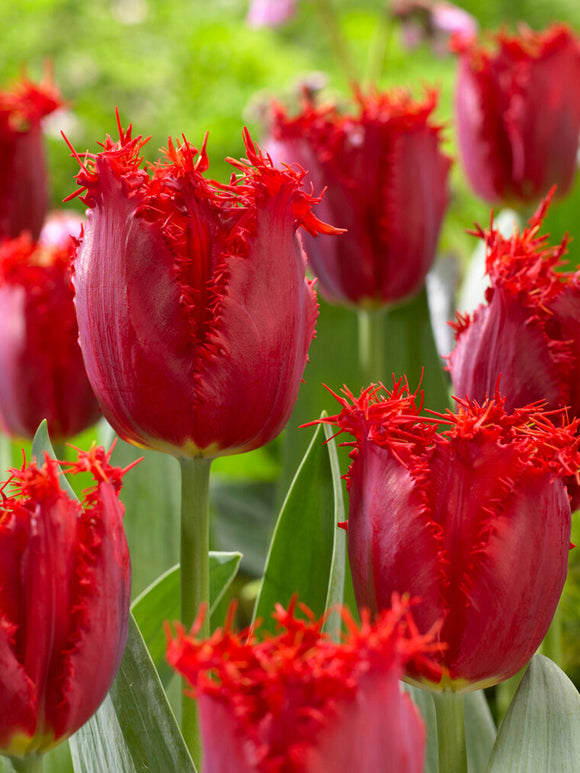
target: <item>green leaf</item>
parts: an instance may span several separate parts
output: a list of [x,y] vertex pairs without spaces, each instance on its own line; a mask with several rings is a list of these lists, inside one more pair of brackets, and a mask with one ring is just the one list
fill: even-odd
[[332,589],[331,596],[336,596],[336,587],[340,570],[337,563],[332,574],[336,535],[334,483],[328,448],[324,443],[324,434],[322,426],[318,424],[305,456],[296,474],[278,518],[268,555],[266,566],[255,608],[254,617],[262,620],[263,629],[274,630],[276,625],[271,616],[277,602],[287,606],[295,593],[318,617],[324,613],[329,596],[329,585]]
[[[140,457],[144,458],[124,477],[121,499],[125,507],[124,525],[132,561],[132,589],[134,598],[151,584],[160,575],[179,562],[180,528],[180,503],[181,481],[179,463],[173,456],[152,450],[138,448],[118,439],[111,457],[111,464],[125,467]],[[100,441],[107,449],[115,436],[108,425],[102,424]]]
[[[166,641],[164,633],[164,622],[179,619],[179,565],[173,567],[162,575],[133,602],[132,611],[163,685],[167,687],[174,673],[165,661]],[[241,553],[210,552],[209,556],[210,586],[210,613],[211,615],[237,573],[241,558]]]
[[131,616],[127,646],[119,672],[109,694],[95,715],[69,740],[75,773],[166,773],[173,770],[182,773],[193,773],[196,769],[187,750],[155,668],[133,617]]
[[433,695],[429,690],[420,688],[410,684],[402,683],[403,690],[408,693],[419,710],[425,724],[426,730],[426,744],[425,767],[423,773],[439,773],[438,746],[438,739],[436,713],[435,705]]
[[577,773],[580,759],[580,695],[572,682],[552,661],[541,655],[536,655],[532,659],[501,725],[486,773],[553,773]]
[[[40,424],[33,439],[31,453],[32,458],[37,460],[39,466],[44,463],[44,455],[46,451],[52,459],[56,457],[49,435],[46,420],[43,420]],[[62,489],[74,500],[78,499],[66,476],[62,475],[60,480]]]
[[[346,533],[344,529],[338,528],[338,524],[345,520],[344,502],[341,477],[336,446],[333,436],[333,429],[328,425],[323,425],[329,457],[333,489],[334,517],[335,528],[328,584],[328,590],[325,607],[330,610],[339,605],[343,604],[344,598],[346,569]],[[324,628],[335,640],[340,640],[341,624],[341,617],[338,611],[331,611],[326,620]]]
[[469,773],[485,773],[496,738],[497,733],[493,719],[483,691],[477,690],[466,695],[464,701],[464,715],[468,769]]

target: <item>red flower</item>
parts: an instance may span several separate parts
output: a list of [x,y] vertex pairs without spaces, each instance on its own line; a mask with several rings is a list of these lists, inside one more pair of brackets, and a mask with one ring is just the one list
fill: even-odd
[[[309,609],[302,607],[308,619],[296,618],[293,601],[287,611],[278,605],[275,615],[282,632],[259,642],[252,631],[237,635],[228,624],[206,641],[196,640],[200,619],[188,635],[178,627],[176,640],[169,641],[167,657],[171,665],[193,685],[193,694],[199,701],[204,758],[203,773],[221,773],[235,769],[242,773],[392,773],[419,773],[423,770],[425,731],[419,714],[407,695],[401,693],[399,683],[406,662],[416,661],[433,668],[425,653],[431,650],[431,636],[419,637],[409,613],[409,604],[394,597],[392,606],[371,625],[364,613],[360,629],[345,612],[344,618],[348,631],[345,641],[338,645],[322,632],[323,619],[316,621]],[[389,747],[385,755],[385,738]]]
[[320,209],[323,217],[347,229],[347,233],[339,239],[319,238],[315,242],[306,235],[304,240],[310,266],[318,278],[321,294],[331,302],[376,307],[402,300],[419,291],[434,259],[441,224],[448,198],[447,179],[450,162],[440,151],[440,129],[428,120],[436,104],[436,92],[429,92],[423,102],[415,102],[404,91],[357,96],[359,115],[343,115],[336,107],[316,107],[308,101],[299,117],[289,118],[281,107],[274,106],[271,153],[283,162],[300,164],[308,173],[305,179],[317,189],[328,186]]
[[459,71],[456,92],[456,115],[460,148],[467,177],[476,193],[487,201],[519,205],[538,202],[555,183],[561,197],[570,189],[575,171],[580,127],[580,46],[575,35],[565,25],[555,25],[544,32],[536,32],[524,27],[518,35],[511,37],[502,32],[490,37],[496,50],[490,52],[472,36],[459,36],[454,39],[454,50],[460,54]]
[[123,471],[108,464],[109,455],[96,446],[87,453],[80,452],[78,462],[67,464],[71,473],[90,471],[97,485],[86,493],[82,504],[72,499],[59,487],[58,463],[47,457],[41,469],[34,462],[13,474],[0,504],[0,686],[0,747],[2,753],[17,757],[44,751],[67,738],[91,717],[107,693],[118,669],[126,642],[130,596],[130,560],[122,523],[123,507],[118,498]]
[[[71,279],[70,259],[73,243],[69,235],[69,246],[33,243],[27,233],[18,238],[0,242],[0,389],[0,423],[5,431],[14,436],[32,439],[40,422],[46,418],[51,436],[55,441],[74,436],[98,420],[99,414],[98,404],[88,381],[79,345]],[[53,234],[61,241],[63,235]]]
[[[440,663],[447,673],[439,685],[456,690],[473,689],[498,682],[517,672],[534,653],[550,625],[566,576],[571,523],[569,498],[561,478],[578,470],[580,465],[579,440],[575,434],[579,421],[557,429],[545,415],[527,407],[508,414],[499,395],[479,405],[470,400],[458,400],[458,413],[421,417],[419,400],[400,379],[383,397],[378,386],[368,387],[357,400],[345,388],[341,414],[325,420],[356,437],[347,481],[349,490],[348,551],[358,605],[375,613],[389,606],[392,592],[409,593],[421,599],[413,613],[419,630],[426,631],[442,619]],[[413,678],[431,680],[428,675],[408,669]],[[447,426],[440,433],[436,422]]]
[[472,317],[460,313],[454,326],[456,333],[456,345],[448,360],[455,393],[481,401],[494,392],[500,376],[499,389],[506,399],[506,409],[511,410],[533,402],[544,401],[549,410],[569,407],[573,416],[580,416],[580,272],[566,273],[560,270],[566,250],[567,237],[554,248],[547,244],[548,236],[539,233],[549,200],[545,199],[522,233],[516,231],[507,239],[494,227],[493,218],[488,232],[478,227],[475,235],[484,241],[486,249],[486,271],[492,284],[486,291],[486,304],[479,305]]
[[24,230],[29,231],[34,239],[38,238],[48,206],[47,175],[41,127],[42,119],[62,105],[60,95],[48,78],[42,84],[36,85],[25,78],[8,90],[0,93],[0,237],[16,237]]
[[170,142],[166,160],[145,171],[139,156],[144,140],[120,129],[119,142],[107,138],[102,153],[86,158],[77,179],[86,192],[83,200],[91,209],[75,265],[76,306],[82,347],[88,374],[106,417],[124,440],[183,456],[215,456],[254,449],[272,439],[282,429],[294,405],[315,327],[317,307],[314,291],[305,278],[305,259],[294,234],[299,224],[313,233],[335,231],[315,218],[310,209],[315,200],[298,190],[302,177],[295,172],[276,170],[245,134],[248,163],[232,162],[241,174],[228,185],[220,185],[201,176],[208,166],[205,144],[200,153],[186,141],[177,148]]

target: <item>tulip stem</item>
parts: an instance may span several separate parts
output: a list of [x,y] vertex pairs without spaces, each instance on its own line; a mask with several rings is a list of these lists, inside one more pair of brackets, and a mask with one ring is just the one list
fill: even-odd
[[44,754],[32,754],[22,758],[11,758],[12,767],[16,773],[42,773],[43,769]]
[[[209,483],[211,460],[201,457],[190,459],[180,459],[182,484],[181,501],[181,549],[180,572],[180,603],[181,621],[186,630],[190,629],[197,615],[201,605],[206,605],[206,610],[202,625],[197,633],[198,638],[208,638],[210,630],[209,618]],[[184,739],[196,764],[201,765],[201,743],[196,702],[183,693],[182,702],[182,731]]]
[[358,309],[358,341],[359,363],[361,374],[362,386],[385,381],[385,325],[386,309]]
[[434,695],[437,723],[439,766],[440,773],[467,773],[467,761],[464,720],[464,696],[451,691],[443,691]]

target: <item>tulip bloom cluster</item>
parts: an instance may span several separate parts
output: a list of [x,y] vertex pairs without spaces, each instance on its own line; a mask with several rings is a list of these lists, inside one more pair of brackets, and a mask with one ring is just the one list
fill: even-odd
[[315,217],[310,209],[317,200],[300,191],[301,173],[277,170],[245,134],[248,162],[232,162],[240,174],[227,186],[204,178],[208,163],[205,146],[199,151],[184,140],[178,148],[170,142],[165,159],[146,171],[140,153],[145,141],[118,127],[120,138],[116,143],[108,136],[99,155],[86,155],[77,179],[89,210],[88,221],[75,263],[75,288],[80,341],[89,378],[105,415],[119,435],[130,442],[182,456],[214,456],[251,450],[271,440],[284,426],[294,405],[315,327],[317,304],[312,285],[305,279],[305,258],[295,234],[299,224],[312,234],[336,232]]
[[[41,420],[46,419],[52,439],[58,441],[74,436],[97,421],[99,414],[98,404],[88,381],[79,344],[70,268],[72,238],[53,223],[39,243],[33,242],[28,234],[0,242],[0,389],[0,424],[3,430],[15,437],[32,438]],[[62,244],[50,244],[49,239],[54,239]]]
[[79,452],[78,461],[67,464],[70,473],[91,472],[96,487],[86,492],[83,504],[71,499],[60,487],[58,463],[48,457],[40,468],[34,462],[15,472],[4,489],[0,508],[0,748],[1,753],[17,757],[45,751],[68,737],[90,718],[104,698],[117,672],[126,642],[130,599],[130,560],[122,523],[124,509],[118,498],[123,471],[109,465],[109,455],[96,446],[88,452]]
[[452,45],[460,57],[456,94],[456,115],[460,149],[467,177],[476,193],[491,203],[500,202],[517,206],[538,202],[554,184],[558,186],[559,195],[563,196],[570,187],[575,173],[580,127],[580,93],[577,86],[580,79],[580,44],[576,36],[565,25],[555,25],[542,33],[525,28],[515,37],[502,32],[490,37],[493,50],[489,50],[473,36],[457,35]]
[[[442,619],[440,664],[447,672],[440,685],[459,691],[494,684],[516,673],[533,655],[549,627],[566,578],[571,522],[570,501],[562,477],[576,473],[580,465],[578,421],[558,428],[532,406],[505,413],[504,400],[497,395],[481,404],[459,399],[457,413],[422,417],[420,400],[401,379],[383,395],[379,386],[368,387],[356,399],[345,388],[341,414],[324,420],[355,436],[348,479],[350,506],[347,528],[349,556],[358,606],[376,613],[389,605],[392,592],[409,593],[421,599],[413,613],[420,631],[426,631]],[[430,681],[427,675],[407,669],[412,678]]]
[[430,119],[437,102],[435,91],[428,92],[423,101],[414,101],[406,92],[394,91],[390,93],[374,93],[366,97],[357,94],[358,115],[342,114],[336,106],[318,107],[307,101],[301,114],[291,119],[279,105],[273,108],[271,153],[282,162],[298,163],[309,172],[304,180],[313,184],[316,189],[327,188],[320,209],[324,219],[348,229],[344,236],[336,240],[320,237],[316,242],[306,236],[305,244],[310,266],[318,278],[321,293],[329,302],[373,308],[403,300],[420,290],[434,259],[441,223],[448,202],[447,180],[450,162],[440,149],[440,129]]
[[59,93],[49,79],[37,86],[25,78],[10,89],[0,93],[0,237],[18,237],[23,230],[29,231],[33,239],[38,238],[46,213],[48,204],[47,175],[41,125],[42,119],[62,105]]
[[[414,662],[438,674],[430,658],[432,636],[419,636],[410,614],[408,601],[393,597],[393,608],[382,613],[372,625],[364,613],[360,629],[345,611],[344,616],[348,631],[345,641],[337,645],[322,630],[324,618],[318,620],[303,606],[307,619],[295,616],[295,599],[286,611],[279,605],[274,615],[282,632],[258,642],[254,630],[237,635],[228,624],[205,641],[196,640],[200,618],[188,635],[179,627],[175,639],[169,640],[167,656],[172,666],[187,678],[199,703],[204,754],[203,773],[221,773],[235,769],[241,773],[272,773],[283,770],[288,773],[352,773],[421,773],[424,761],[425,731],[421,718],[407,695],[401,693],[399,683],[406,663]],[[385,738],[390,746],[385,755]]]

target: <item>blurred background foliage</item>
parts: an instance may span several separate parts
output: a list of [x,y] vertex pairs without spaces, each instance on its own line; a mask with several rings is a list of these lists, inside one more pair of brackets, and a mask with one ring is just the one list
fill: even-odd
[[[323,79],[326,96],[348,97],[349,80],[344,57],[337,57],[324,7],[332,7],[358,78],[363,80],[372,63],[376,40],[385,42],[378,87],[407,86],[418,96],[426,84],[440,88],[440,101],[435,118],[444,125],[446,152],[456,157],[452,110],[456,61],[452,55],[434,54],[427,41],[411,52],[404,47],[399,28],[391,21],[378,27],[386,18],[384,0],[298,0],[297,14],[282,27],[251,29],[245,22],[248,0],[4,0],[0,0],[0,85],[6,86],[25,69],[33,79],[40,78],[48,61],[69,108],[47,123],[53,207],[74,190],[77,167],[59,133],[62,128],[78,151],[97,150],[97,142],[116,132],[115,106],[124,126],[132,121],[135,133],[152,137],[145,150],[147,160],[155,160],[169,138],[184,135],[198,147],[209,132],[210,175],[225,182],[232,170],[223,159],[243,156],[242,126],[248,126],[254,139],[261,141],[265,106],[274,97],[291,104],[305,80]],[[322,305],[318,336],[311,351],[311,363],[305,375],[306,385],[284,440],[256,452],[216,462],[213,488],[214,540],[219,548],[243,550],[245,577],[259,576],[275,511],[284,493],[275,488],[280,477],[286,487],[312,432],[297,429],[299,422],[318,417],[321,407],[334,412],[333,402],[319,385],[321,379],[336,389],[346,381],[356,390],[356,334],[354,314]],[[140,475],[127,475],[127,515],[126,522],[134,558],[136,594],[177,558],[178,526],[175,460],[149,453]],[[580,32],[580,4],[575,0],[467,0],[460,5],[477,19],[482,29],[513,28],[519,21],[540,29],[555,21],[564,21]],[[476,242],[465,232],[475,223],[488,224],[490,208],[473,195],[457,162],[452,169],[452,196],[441,239],[440,254],[452,254],[459,268],[467,266]],[[570,262],[580,263],[580,241],[577,236],[580,191],[578,180],[570,196],[552,206],[546,226],[555,241],[570,231]],[[574,559],[574,584],[564,597],[566,648],[571,669],[579,678],[578,643],[580,596],[578,579],[580,559]],[[167,507],[151,508],[148,528],[144,530],[141,509],[154,473],[158,482],[158,501]],[[118,458],[125,464],[137,455],[136,449],[118,447]],[[85,448],[91,438],[87,436],[78,443]],[[68,205],[83,210],[76,199]]]

